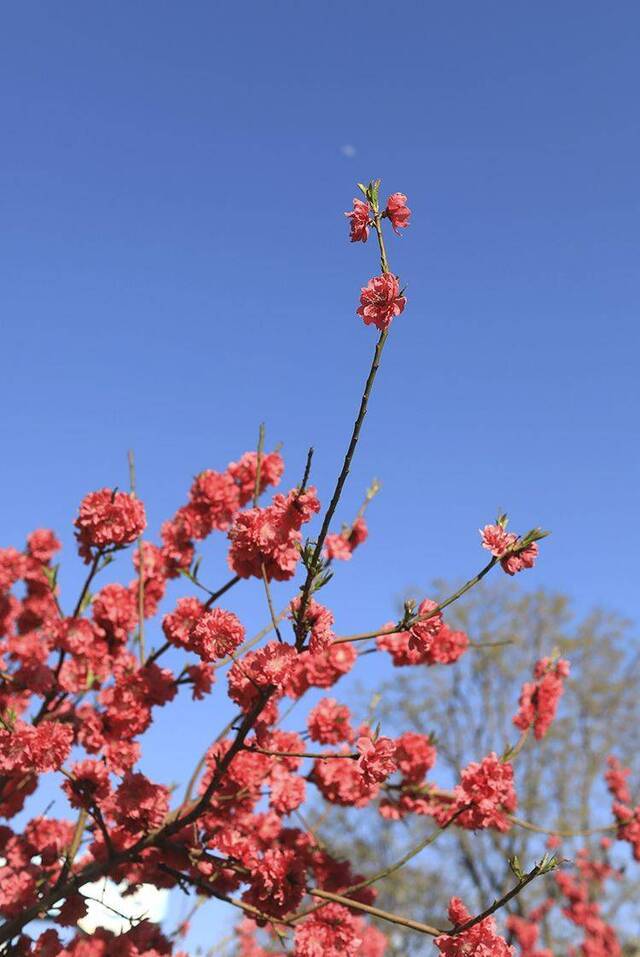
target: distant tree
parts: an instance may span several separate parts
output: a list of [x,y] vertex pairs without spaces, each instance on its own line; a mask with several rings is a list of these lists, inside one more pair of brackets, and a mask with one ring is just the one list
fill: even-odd
[[[584,831],[611,824],[610,803],[602,777],[607,755],[614,752],[637,774],[640,769],[640,698],[637,691],[638,643],[632,640],[631,624],[615,614],[598,609],[579,619],[567,596],[543,589],[526,593],[509,581],[480,587],[448,613],[449,625],[466,631],[476,647],[453,666],[394,668],[392,677],[376,689],[375,713],[389,733],[394,727],[433,735],[439,757],[429,779],[448,787],[475,755],[503,751],[518,738],[511,719],[517,710],[517,690],[531,675],[532,663],[556,650],[571,661],[571,671],[554,725],[542,741],[528,741],[514,763],[519,801],[518,818],[549,830]],[[425,917],[441,912],[452,895],[459,894],[479,909],[492,899],[502,897],[512,877],[505,862],[516,854],[524,867],[542,854],[548,835],[521,825],[503,835],[495,830],[473,833],[458,827],[446,832],[429,850],[381,883],[378,903],[383,909]],[[357,814],[347,813],[349,858],[365,870],[373,862],[384,867],[425,830],[425,821],[412,815],[404,819],[402,829],[380,818],[377,828],[369,817],[361,831]],[[619,881],[611,881],[603,906],[604,917],[615,926],[630,955],[640,954],[640,881],[634,868]],[[398,956],[424,954],[424,941],[398,927],[390,934],[390,953]],[[549,919],[541,926],[545,945],[560,954],[571,928]],[[587,846],[597,855],[602,832],[562,840],[560,855],[572,859],[578,848]],[[529,910],[550,888],[532,889],[525,904]],[[436,599],[453,589],[439,581],[431,592]],[[521,914],[522,898],[516,897],[505,910]],[[335,817],[326,818],[326,832],[336,835]]]

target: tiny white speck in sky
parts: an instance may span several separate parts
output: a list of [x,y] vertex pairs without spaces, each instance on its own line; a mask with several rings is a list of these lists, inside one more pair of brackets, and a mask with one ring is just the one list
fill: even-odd
[[351,159],[355,157],[357,151],[355,147],[351,144],[345,144],[340,147],[340,151],[345,158]]

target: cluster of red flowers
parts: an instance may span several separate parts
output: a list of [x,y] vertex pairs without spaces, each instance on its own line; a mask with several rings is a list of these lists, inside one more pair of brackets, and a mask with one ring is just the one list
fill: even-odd
[[519,710],[513,719],[513,724],[523,732],[533,726],[536,739],[544,738],[555,718],[558,705],[564,689],[563,681],[569,676],[570,665],[568,661],[561,658],[556,661],[545,657],[537,662],[534,669],[534,682],[526,682],[523,686],[519,701]]
[[469,639],[464,631],[451,629],[444,621],[438,605],[430,599],[424,599],[418,608],[416,617],[406,631],[390,631],[391,625],[387,626],[377,639],[377,648],[390,654],[394,666],[452,664],[458,660],[469,647]]
[[611,755],[608,759],[608,768],[605,774],[605,778],[610,792],[614,799],[612,807],[613,814],[618,826],[618,838],[629,843],[632,847],[634,859],[640,862],[640,804],[632,807],[632,799],[627,780],[630,775],[630,769],[623,767],[618,759]]
[[[497,934],[495,921],[491,917],[487,917],[469,929],[453,935],[444,934],[436,938],[435,943],[441,953],[447,957],[511,957],[515,957],[515,949],[507,944],[503,937]],[[449,907],[449,918],[455,929],[463,926],[472,918],[460,898],[452,898]]]
[[313,487],[305,490],[294,490],[286,496],[279,494],[275,496],[271,505],[265,508],[254,508],[239,514],[229,531],[231,546],[229,553],[229,564],[232,570],[242,578],[266,576],[268,580],[286,581],[293,577],[300,557],[301,529],[321,508]]
[[[492,752],[462,770],[459,783],[448,792],[426,781],[438,758],[434,738],[408,730],[394,738],[358,719],[336,697],[321,697],[308,713],[304,732],[287,729],[285,699],[296,702],[310,689],[332,689],[359,661],[357,641],[378,637],[365,651],[388,651],[394,666],[453,665],[471,645],[466,634],[448,626],[437,602],[407,603],[403,620],[374,633],[336,637],[333,612],[318,599],[332,561],[349,559],[368,536],[362,508],[351,527],[304,542],[302,530],[321,509],[315,488],[306,483],[259,505],[260,495],[279,484],[285,467],[279,452],[248,452],[221,472],[207,469],[195,477],[185,503],[161,526],[159,544],[141,540],[146,528],[145,507],[135,495],[105,488],[84,497],[74,524],[80,554],[90,568],[72,613],[64,614],[53,559],[61,545],[53,533],[42,528],[29,535],[25,548],[0,550],[0,815],[13,824],[0,826],[0,942],[20,957],[158,957],[174,953],[175,941],[145,920],[118,937],[100,928],[90,937],[76,929],[88,906],[82,886],[106,875],[133,890],[144,883],[228,901],[246,913],[236,932],[240,957],[265,957],[275,944],[295,957],[383,957],[387,937],[354,909],[357,902],[376,913],[374,884],[323,845],[298,812],[312,790],[330,804],[359,808],[373,804],[390,823],[409,814],[427,815],[439,826],[507,831],[517,806],[512,764]],[[141,772],[142,738],[157,713],[187,687],[196,701],[212,693],[216,671],[227,665],[226,690],[238,714],[210,745],[185,795]],[[585,957],[615,954],[615,940],[584,887],[609,875],[606,864],[580,859],[578,881],[559,879],[569,919],[586,931]],[[505,957],[514,951],[497,932],[493,917],[473,920],[457,897],[448,909],[452,928],[435,939],[440,953],[452,957]],[[542,738],[554,717],[569,664],[544,658],[536,664],[534,680],[524,687],[515,724]],[[352,241],[364,241],[388,222],[397,234],[410,223],[406,196],[395,192],[380,211],[377,183],[369,184],[349,215]],[[382,272],[363,287],[359,315],[385,333],[406,302],[380,242]],[[261,579],[267,594],[270,625],[256,640],[247,641],[242,621],[216,601],[247,577]],[[537,554],[536,534],[518,538],[500,520],[482,531],[483,544],[510,575],[533,565]],[[215,531],[227,534],[233,579],[215,593],[202,585],[195,547]],[[612,758],[607,775],[620,836],[640,855],[640,807],[633,810],[625,770]],[[70,818],[30,814],[27,804],[44,773],[57,773]],[[146,652],[144,620],[156,617],[171,581],[182,575],[207,596],[184,595],[162,610],[163,643]],[[133,545],[134,580],[94,590],[97,576],[123,549]],[[509,924],[526,957],[548,957],[538,946],[534,914]],[[303,585],[278,616],[273,609],[269,582],[288,582],[303,566]],[[32,930],[37,917],[55,926]]]
[[[368,196],[366,203],[355,197],[353,201],[353,210],[344,214],[349,220],[351,242],[366,242],[369,236],[369,231],[373,223],[376,212]],[[389,220],[395,232],[399,235],[399,230],[408,227],[411,211],[407,206],[407,196],[397,191],[388,198],[386,206],[380,216]]]
[[601,907],[596,897],[601,891],[604,881],[609,877],[620,876],[607,861],[601,862],[593,861],[587,851],[583,850],[576,858],[577,874],[573,874],[567,871],[559,871],[555,877],[558,889],[565,899],[562,911],[564,915],[575,927],[580,928],[584,936],[581,945],[581,953],[588,957],[622,957],[622,950],[615,930],[602,915]]
[[548,899],[524,917],[514,914],[509,915],[505,922],[506,928],[517,941],[521,952],[520,957],[554,957],[552,951],[545,947],[538,947],[540,932],[540,922],[553,906],[553,900]]
[[480,532],[482,539],[482,547],[488,550],[495,558],[499,559],[503,569],[508,575],[513,575],[524,569],[533,567],[537,558],[539,549],[536,541],[528,542],[523,542],[517,534],[507,531],[503,523],[491,525],[486,525]]
[[329,534],[326,539],[325,544],[325,555],[330,560],[350,560],[355,549],[361,544],[365,542],[368,536],[368,531],[366,523],[363,517],[359,516],[354,522],[352,526],[345,528],[342,532]]
[[121,548],[134,542],[146,527],[146,517],[143,503],[131,494],[124,493],[104,488],[86,496],[82,502],[75,523],[80,554],[84,557],[86,562],[91,562],[95,551],[101,551],[107,548]]

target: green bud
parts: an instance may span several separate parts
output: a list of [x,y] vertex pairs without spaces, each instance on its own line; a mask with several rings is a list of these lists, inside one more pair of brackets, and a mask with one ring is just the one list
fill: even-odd
[[511,870],[515,876],[519,881],[524,877],[524,873],[521,866],[518,856],[514,855],[513,857],[509,858],[508,863]]

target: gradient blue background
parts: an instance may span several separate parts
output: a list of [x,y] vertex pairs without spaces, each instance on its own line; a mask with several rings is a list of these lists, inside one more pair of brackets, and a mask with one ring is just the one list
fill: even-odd
[[[299,480],[308,444],[315,445],[314,480],[327,501],[346,443],[376,335],[355,317],[359,289],[377,270],[374,246],[348,245],[345,219],[357,181],[381,176],[384,192],[407,192],[414,219],[404,238],[389,240],[391,264],[407,284],[408,308],[394,326],[339,519],[350,520],[374,474],[385,486],[370,512],[371,542],[325,592],[342,632],[372,626],[393,616],[398,595],[435,577],[466,578],[483,560],[476,529],[505,507],[518,531],[538,523],[554,531],[527,585],[545,584],[573,594],[580,610],[602,602],[633,618],[638,615],[638,239],[640,140],[637,111],[640,10],[635,3],[251,3],[24,3],[3,6],[0,45],[0,299],[2,315],[2,543],[20,545],[32,526],[53,526],[64,535],[63,603],[70,608],[83,571],[74,553],[71,524],[79,499],[91,488],[127,484],[126,450],[134,448],[152,535],[184,499],[194,472],[221,467],[255,444],[258,422],[265,420],[271,442],[283,441],[290,487]],[[176,779],[184,775],[224,711],[219,697],[200,706],[204,729],[184,706],[163,717],[149,767],[162,768],[169,748]],[[265,617],[262,589],[254,582],[227,603],[258,628]],[[208,548],[201,575],[214,586],[225,579],[222,540]],[[278,605],[292,592],[278,588]]]

